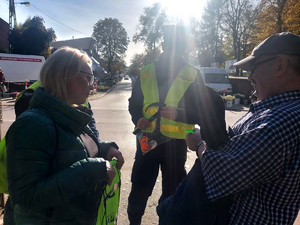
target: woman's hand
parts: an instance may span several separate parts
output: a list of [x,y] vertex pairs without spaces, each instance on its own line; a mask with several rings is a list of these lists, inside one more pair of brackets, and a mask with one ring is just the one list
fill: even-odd
[[114,158],[116,158],[117,162],[117,166],[118,170],[122,170],[121,169],[124,163],[124,159],[121,152],[114,147],[112,146],[108,149],[107,156],[107,160],[110,161]]
[[106,161],[106,165],[108,178],[108,185],[111,185],[114,178],[116,174],[112,164],[108,161]]
[[148,128],[151,124],[147,118],[143,117],[139,119],[137,123],[137,128],[142,129],[140,130],[144,130]]

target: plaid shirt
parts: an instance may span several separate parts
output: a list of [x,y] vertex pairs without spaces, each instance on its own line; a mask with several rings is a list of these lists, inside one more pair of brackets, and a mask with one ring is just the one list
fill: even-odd
[[292,224],[296,218],[300,207],[300,91],[290,91],[269,98],[251,105],[248,113],[239,120],[233,127],[234,137],[232,137],[229,143],[218,151],[207,150],[203,153],[202,164],[208,198],[215,199],[236,193],[233,204],[230,211],[231,215],[230,224],[273,224]]

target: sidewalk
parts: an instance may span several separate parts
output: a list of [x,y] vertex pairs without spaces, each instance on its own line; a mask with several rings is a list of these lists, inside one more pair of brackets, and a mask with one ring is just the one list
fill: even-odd
[[108,91],[104,92],[96,92],[92,94],[88,97],[89,101],[92,100],[98,99],[104,96],[111,91],[114,87],[110,88]]
[[249,110],[249,106],[244,105],[240,104],[233,104],[232,107],[225,107],[226,110],[231,111],[247,111]]

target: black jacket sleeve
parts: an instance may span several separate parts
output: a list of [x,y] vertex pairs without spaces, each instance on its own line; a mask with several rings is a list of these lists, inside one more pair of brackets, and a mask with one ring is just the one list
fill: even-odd
[[139,75],[134,85],[132,90],[132,94],[130,98],[129,99],[129,112],[131,115],[132,122],[136,125],[138,120],[143,117],[143,106],[144,98],[141,87],[140,77]]
[[177,120],[186,122],[192,124],[198,124],[200,128],[202,139],[205,140],[209,148],[217,149],[226,143],[228,139],[226,128],[225,115],[225,107],[222,98],[215,91],[201,83],[193,83],[189,88],[180,103],[184,109],[178,116]]

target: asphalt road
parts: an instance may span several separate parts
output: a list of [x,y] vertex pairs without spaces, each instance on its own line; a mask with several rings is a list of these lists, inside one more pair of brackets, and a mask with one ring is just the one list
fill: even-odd
[[[129,224],[126,211],[127,207],[127,200],[131,185],[130,178],[135,152],[135,137],[132,133],[134,127],[131,121],[130,115],[128,112],[128,99],[131,94],[131,80],[124,80],[114,87],[107,93],[98,93],[90,97],[90,101],[95,118],[97,123],[97,127],[100,133],[100,139],[103,141],[115,141],[119,146],[125,159],[125,163],[122,169],[122,178],[121,195],[118,219],[118,225],[125,225]],[[158,224],[158,219],[156,215],[156,207],[161,191],[161,177],[159,176],[152,195],[149,199],[144,217],[143,218],[142,225]],[[3,137],[11,123],[15,120],[15,116],[13,107],[14,101],[13,99],[5,99],[3,102],[3,122],[1,126],[1,133]],[[247,107],[237,106],[230,110],[226,110],[226,124],[232,126],[240,117],[246,113]],[[189,151],[186,165],[186,169],[189,170],[192,166],[196,157],[194,152]],[[294,224],[300,225],[300,220],[298,217],[298,221]]]

